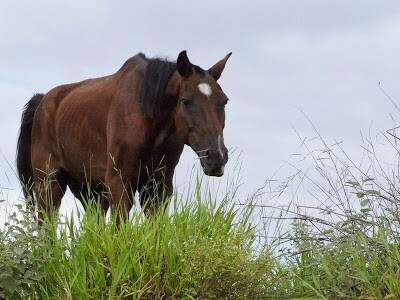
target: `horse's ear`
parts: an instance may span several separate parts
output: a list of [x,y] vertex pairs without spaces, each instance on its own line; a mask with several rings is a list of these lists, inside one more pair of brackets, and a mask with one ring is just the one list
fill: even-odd
[[186,77],[190,76],[193,72],[193,70],[192,65],[187,56],[186,51],[181,51],[178,56],[177,61],[177,69],[179,73],[182,77]]
[[208,70],[209,74],[216,80],[218,80],[220,77],[225,67],[225,65],[227,61],[232,54],[232,52],[228,53],[223,59],[219,61]]

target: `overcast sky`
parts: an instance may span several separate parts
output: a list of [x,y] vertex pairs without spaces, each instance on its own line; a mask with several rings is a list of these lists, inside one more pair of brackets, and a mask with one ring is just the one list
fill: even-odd
[[[400,6],[398,1],[337,0],[333,1],[316,0],[268,1],[105,1],[15,1],[1,0],[0,5],[0,170],[0,184],[4,197],[12,201],[21,192],[12,169],[15,159],[15,148],[22,107],[35,92],[45,92],[57,85],[113,73],[131,56],[140,51],[149,56],[164,56],[174,60],[180,51],[186,49],[192,62],[206,69],[232,50],[233,54],[220,81],[224,90],[231,100],[228,105],[225,135],[226,145],[241,152],[243,190],[249,193],[260,185],[279,168],[298,147],[299,143],[293,127],[305,137],[315,135],[299,109],[305,112],[328,140],[342,139],[350,150],[359,146],[359,130],[373,126],[379,130],[390,128],[392,122],[389,116],[393,109],[378,87],[378,82],[383,82],[385,89],[395,98],[400,96],[399,74],[400,32]],[[193,164],[199,164],[193,153],[187,148],[177,170],[177,185],[184,186],[187,182],[187,175]],[[234,162],[228,163],[231,170]]]

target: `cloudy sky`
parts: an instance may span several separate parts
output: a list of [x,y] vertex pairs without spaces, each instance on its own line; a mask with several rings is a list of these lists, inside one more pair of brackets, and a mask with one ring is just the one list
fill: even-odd
[[[350,150],[359,147],[359,129],[371,128],[371,121],[377,131],[390,128],[394,123],[389,116],[394,109],[379,89],[378,82],[382,82],[386,90],[395,98],[400,96],[399,73],[400,33],[400,7],[397,1],[340,0],[234,1],[104,1],[16,1],[2,0],[0,6],[0,185],[4,197],[11,201],[21,194],[14,173],[15,147],[22,107],[35,92],[45,92],[57,85],[113,73],[131,56],[140,51],[149,56],[164,56],[174,60],[181,49],[186,49],[192,62],[206,68],[232,50],[233,54],[221,79],[221,85],[231,100],[227,108],[226,145],[241,153],[243,190],[249,193],[259,186],[281,166],[297,149],[299,142],[293,128],[306,138],[315,134],[300,110],[309,116],[327,140],[341,139]],[[184,186],[187,182],[187,175],[192,165],[199,164],[190,150],[186,150],[177,171],[177,185]]]

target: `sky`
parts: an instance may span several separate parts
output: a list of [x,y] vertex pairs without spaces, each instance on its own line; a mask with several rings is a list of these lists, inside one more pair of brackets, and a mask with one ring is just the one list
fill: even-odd
[[[4,207],[22,195],[15,174],[15,149],[22,108],[34,93],[48,91],[57,85],[110,74],[116,71],[124,61],[138,52],[142,52],[149,56],[161,56],[175,60],[180,50],[186,50],[191,61],[205,69],[232,51],[232,55],[220,80],[220,84],[230,99],[226,112],[225,144],[235,153],[227,167],[228,173],[233,171],[239,153],[242,167],[240,173],[243,194],[252,193],[287,162],[299,148],[299,135],[310,138],[315,135],[307,116],[328,141],[341,140],[350,152],[357,153],[360,142],[360,130],[372,128],[377,132],[393,127],[393,107],[379,88],[379,82],[393,98],[400,97],[399,73],[400,33],[400,7],[397,1],[342,0],[232,1],[107,1],[103,0],[73,1],[16,1],[2,0],[0,6],[0,188],[5,202],[0,207],[0,222],[4,215]],[[176,172],[176,185],[183,189],[188,183],[188,173],[199,163],[190,149],[186,149]],[[63,211],[74,207],[70,195],[63,202]],[[213,180],[217,184],[227,178]]]

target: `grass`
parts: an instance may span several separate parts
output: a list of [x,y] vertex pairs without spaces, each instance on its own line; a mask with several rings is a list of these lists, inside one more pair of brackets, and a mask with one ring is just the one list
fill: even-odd
[[[337,192],[327,189],[321,191],[337,204],[335,211],[329,205],[312,207],[319,212],[314,217],[308,213],[301,213],[301,205],[285,207],[285,214],[280,214],[279,221],[290,219],[290,228],[261,245],[257,243],[259,233],[254,225],[254,211],[260,206],[251,202],[244,206],[238,206],[233,198],[227,197],[221,202],[214,201],[210,192],[201,193],[201,182],[197,181],[196,189],[184,199],[175,195],[168,210],[153,219],[146,219],[141,212],[135,212],[130,221],[117,228],[113,220],[105,221],[98,207],[91,205],[78,225],[73,218],[63,223],[55,217],[40,228],[36,225],[29,214],[24,212],[23,205],[19,206],[19,214],[10,215],[10,221],[0,233],[0,298],[9,299],[370,299],[400,299],[400,240],[398,232],[400,216],[396,191],[397,179],[381,176],[379,180],[365,177],[361,180],[355,180],[356,174],[346,164],[348,173],[334,171],[341,176],[335,179],[327,171],[334,169],[325,162],[325,167],[316,168],[326,181],[329,177],[330,185]],[[346,195],[361,204],[358,209],[352,208]],[[338,166],[342,163],[337,156],[331,156],[331,162]],[[323,160],[315,159],[318,164]]]
[[250,205],[240,210],[229,198],[217,205],[210,197],[202,198],[198,185],[196,192],[186,200],[174,198],[169,211],[147,220],[140,212],[135,213],[129,221],[117,229],[114,220],[104,221],[97,206],[89,207],[79,226],[72,220],[62,224],[57,218],[40,228],[32,221],[32,217],[26,213],[11,216],[10,221],[0,235],[0,298],[9,299],[271,299],[400,299],[400,242],[389,216],[373,218],[367,209],[355,215],[347,215],[344,220],[326,225],[324,231],[313,231],[312,218],[296,218],[286,236],[291,245],[283,254],[273,250],[274,241],[263,246],[256,256],[254,252],[257,233],[251,222],[254,206]]
[[80,230],[73,229],[77,226],[73,221],[57,226],[57,222],[48,223],[42,228],[37,228],[28,215],[21,220],[14,219],[1,234],[0,264],[1,268],[0,283],[0,296],[9,299],[185,299],[245,299],[262,297],[266,290],[274,263],[272,256],[266,253],[257,257],[253,255],[253,244],[256,234],[249,222],[250,210],[238,212],[232,203],[226,202],[216,205],[211,200],[197,199],[171,208],[170,213],[161,214],[153,219],[146,219],[139,213],[134,214],[131,221],[124,224],[117,229],[113,221],[105,222],[96,207],[91,207],[84,216]]
[[[20,205],[20,214],[10,215],[10,221],[0,233],[0,298],[9,299],[400,299],[400,149],[395,128],[382,134],[383,140],[376,144],[364,137],[362,161],[356,164],[339,143],[327,143],[316,130],[316,139],[301,139],[304,151],[295,164],[289,163],[295,172],[273,187],[270,180],[257,194],[280,202],[288,197],[287,193],[291,185],[296,199],[285,205],[266,205],[267,201],[254,198],[243,205],[234,197],[236,186],[227,185],[230,194],[221,201],[216,201],[212,193],[196,181],[194,191],[185,198],[174,196],[168,210],[152,219],[144,218],[140,212],[135,212],[130,221],[117,228],[113,220],[105,221],[96,206],[90,207],[79,224],[75,224],[73,218],[63,224],[56,217],[39,229]],[[260,243],[261,231],[257,223],[269,224],[270,229],[264,233],[265,240]],[[386,145],[384,157],[380,156],[377,145]]]

